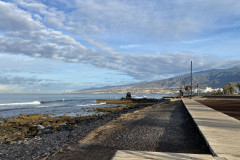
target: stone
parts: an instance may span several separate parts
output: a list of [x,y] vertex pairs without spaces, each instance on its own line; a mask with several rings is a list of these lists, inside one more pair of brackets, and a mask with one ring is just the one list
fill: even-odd
[[127,92],[126,97],[126,99],[131,99],[132,97],[131,98],[131,93],[129,92]]

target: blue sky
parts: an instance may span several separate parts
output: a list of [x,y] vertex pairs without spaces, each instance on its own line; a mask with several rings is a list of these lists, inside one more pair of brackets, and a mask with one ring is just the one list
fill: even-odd
[[194,71],[198,71],[217,68],[229,68],[240,64],[240,0],[234,0],[141,0],[58,0],[54,1],[40,0],[12,0],[10,1],[0,1],[0,93],[60,93],[71,90],[78,90],[87,88],[128,84],[162,79],[188,72],[191,59]]

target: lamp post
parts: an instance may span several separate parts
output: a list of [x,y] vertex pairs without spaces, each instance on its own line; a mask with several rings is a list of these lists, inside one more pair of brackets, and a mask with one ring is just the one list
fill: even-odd
[[192,97],[192,60],[191,63],[191,93],[190,100]]

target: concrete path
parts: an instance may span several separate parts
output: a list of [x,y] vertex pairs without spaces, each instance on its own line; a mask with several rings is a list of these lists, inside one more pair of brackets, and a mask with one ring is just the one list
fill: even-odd
[[156,152],[138,151],[120,150],[118,150],[113,160],[127,160],[125,159],[132,160],[154,159],[161,160],[190,160],[188,159],[197,160],[216,160],[213,156],[205,154],[192,154],[178,153],[160,152]]
[[193,119],[206,141],[210,148],[213,155],[220,158],[230,160],[240,160],[240,121],[236,119],[217,111],[199,103],[193,100],[194,99],[183,98],[182,100]]

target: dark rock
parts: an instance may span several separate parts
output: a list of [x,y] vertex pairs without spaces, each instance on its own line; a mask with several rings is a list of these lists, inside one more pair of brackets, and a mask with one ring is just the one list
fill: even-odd
[[39,129],[37,133],[37,137],[29,137],[28,139],[20,140],[16,140],[16,143],[9,143],[12,141],[5,141],[0,144],[0,152],[3,154],[0,154],[0,159],[9,159],[11,160],[16,159],[20,160],[37,159],[51,159],[51,156],[58,152],[64,151],[70,145],[76,143],[81,139],[85,137],[89,133],[100,126],[104,125],[112,120],[117,118],[123,114],[131,112],[137,110],[135,107],[134,109],[126,110],[112,114],[103,115],[94,119],[84,119],[77,125],[63,125],[59,131],[57,130],[53,132],[53,128],[50,126],[43,129]]
[[127,92],[126,97],[126,99],[132,99],[131,94],[130,92]]

